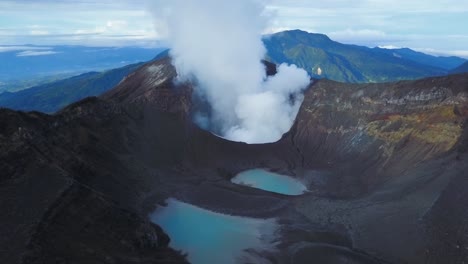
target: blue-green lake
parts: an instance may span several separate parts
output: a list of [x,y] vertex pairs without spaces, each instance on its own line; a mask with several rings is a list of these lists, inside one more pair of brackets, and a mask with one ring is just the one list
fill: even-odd
[[160,206],[150,215],[151,221],[161,226],[167,232],[171,239],[170,246],[183,252],[188,254],[188,260],[192,263],[196,264],[219,263],[240,263],[251,262],[256,263],[255,256],[245,250],[252,249],[258,251],[274,249],[273,242],[278,225],[275,219],[259,219],[227,215],[214,212],[189,204],[173,199],[167,199],[167,206]]
[[287,195],[300,195],[307,191],[306,186],[299,181],[291,177],[275,173],[262,169],[253,169],[238,173],[235,177],[231,179],[231,182],[238,184],[246,185],[251,187],[282,194]]

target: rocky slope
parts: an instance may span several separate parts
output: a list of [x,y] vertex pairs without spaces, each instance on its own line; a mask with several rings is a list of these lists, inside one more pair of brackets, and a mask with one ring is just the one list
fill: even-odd
[[[72,105],[53,116],[4,110],[0,111],[0,207],[7,213],[0,215],[0,257],[10,263],[176,263],[185,261],[181,255],[167,247],[168,238],[158,227],[148,222],[147,215],[159,203],[172,197],[212,210],[239,215],[278,218],[282,226],[278,251],[264,255],[266,261],[281,263],[307,263],[313,260],[326,263],[461,263],[468,260],[467,148],[468,144],[468,74],[385,84],[349,85],[326,80],[315,81],[308,89],[294,126],[280,141],[271,144],[251,145],[226,141],[198,128],[191,122],[192,86],[188,83],[175,86],[171,80],[177,75],[168,58],[146,64],[100,98],[89,98]],[[311,193],[298,197],[288,197],[233,184],[228,180],[241,170],[257,167],[268,168],[300,178],[307,183]]]

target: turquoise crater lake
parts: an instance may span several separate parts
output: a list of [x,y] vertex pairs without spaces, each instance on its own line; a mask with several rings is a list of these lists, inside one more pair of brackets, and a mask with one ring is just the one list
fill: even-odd
[[300,195],[307,191],[307,187],[299,181],[291,177],[275,173],[262,169],[253,169],[239,173],[235,177],[231,179],[231,182],[238,184],[246,185],[255,188],[286,195]]
[[273,250],[274,246],[272,243],[275,237],[275,231],[279,228],[275,219],[259,219],[228,215],[217,213],[194,206],[171,198],[167,200],[167,206],[159,206],[150,216],[151,221],[161,226],[167,232],[171,239],[170,246],[176,249],[188,254],[188,260],[192,263],[196,264],[217,263],[258,263],[258,254],[249,254],[248,248],[257,251],[268,251]]

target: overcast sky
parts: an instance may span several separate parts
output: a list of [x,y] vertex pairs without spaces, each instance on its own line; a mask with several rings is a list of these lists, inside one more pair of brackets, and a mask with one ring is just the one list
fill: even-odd
[[[435,54],[450,54],[468,57],[468,0],[346,0],[264,0],[267,4],[267,9],[272,21],[264,33],[274,32],[287,29],[298,29],[327,34],[333,39],[342,42],[370,46],[384,46],[407,47]],[[146,7],[145,0],[17,0],[0,0],[0,45],[12,45],[35,44],[47,45],[62,44],[73,44],[99,46],[155,46],[162,37],[154,28],[152,18]]]

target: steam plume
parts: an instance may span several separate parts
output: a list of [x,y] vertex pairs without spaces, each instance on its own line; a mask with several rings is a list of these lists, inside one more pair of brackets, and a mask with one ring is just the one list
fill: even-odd
[[212,108],[211,115],[207,117],[200,114],[195,118],[202,126],[217,127],[222,136],[231,140],[252,143],[264,143],[279,140],[283,134],[290,129],[303,99],[302,91],[309,83],[309,77],[305,71],[294,66],[283,64],[278,67],[278,73],[272,77],[267,77],[264,66],[261,62],[266,52],[261,35],[267,24],[264,5],[255,0],[220,1],[216,0],[172,0],[157,2],[151,7],[155,14],[158,33],[166,34],[170,44],[173,63],[177,70],[179,79],[197,81],[196,93],[204,98]]

